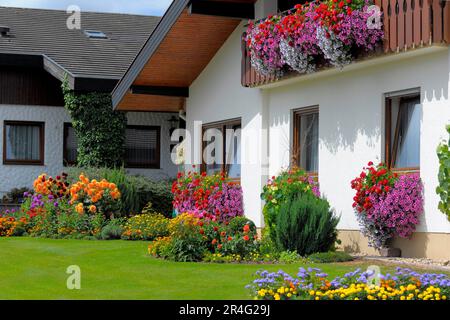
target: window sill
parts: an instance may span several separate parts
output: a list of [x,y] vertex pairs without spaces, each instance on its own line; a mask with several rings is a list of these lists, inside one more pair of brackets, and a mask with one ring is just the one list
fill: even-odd
[[37,162],[19,161],[9,161],[5,160],[4,162],[3,160],[3,165],[12,165],[29,166],[43,166],[46,165],[42,162]]
[[419,173],[420,175],[420,167],[412,167],[410,168],[391,168],[391,171],[400,175],[404,175],[413,174]]
[[159,170],[162,168],[159,166],[141,165],[127,165],[123,168],[128,169],[148,169]]

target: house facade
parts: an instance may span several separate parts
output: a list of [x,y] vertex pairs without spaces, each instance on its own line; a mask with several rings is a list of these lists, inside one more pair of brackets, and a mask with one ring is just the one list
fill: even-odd
[[[436,194],[438,166],[436,149],[441,140],[448,138],[445,128],[450,122],[450,8],[448,3],[439,9],[432,0],[429,7],[418,7],[425,13],[434,12],[429,20],[420,21],[422,30],[414,39],[408,40],[413,26],[405,24],[405,29],[397,30],[399,17],[387,16],[390,11],[380,2],[385,21],[394,19],[386,33],[382,52],[374,56],[358,60],[343,68],[325,68],[310,74],[292,75],[278,78],[259,75],[251,66],[242,42],[247,22],[244,18],[262,18],[282,10],[283,1],[258,0],[223,5],[221,16],[214,15],[215,1],[204,1],[203,6],[196,6],[196,1],[174,1],[162,21],[167,26],[155,30],[150,39],[155,41],[151,47],[144,48],[113,93],[113,104],[117,110],[126,109],[127,101],[135,99],[128,88],[138,82],[153,85],[182,86],[189,91],[184,100],[188,131],[193,138],[187,163],[192,165],[190,169],[212,172],[221,168],[217,165],[204,165],[203,153],[205,145],[204,130],[210,128],[221,130],[237,128],[241,130],[236,154],[240,159],[239,166],[233,166],[233,178],[238,178],[244,191],[245,214],[260,227],[265,226],[262,211],[264,204],[259,197],[266,180],[295,163],[318,178],[321,192],[341,218],[338,228],[342,247],[349,251],[376,254],[362,235],[352,204],[354,193],[349,183],[369,161],[389,163],[390,167],[401,174],[419,172],[423,183],[425,207],[421,222],[411,240],[396,239],[394,245],[402,249],[403,256],[450,259],[450,222],[438,209],[439,198]],[[199,31],[196,35],[209,49],[214,42],[215,47],[199,68],[177,83],[184,76],[173,68],[164,68],[159,79],[148,74],[166,49],[176,45],[172,42],[181,28],[186,30],[194,20],[198,28],[206,28],[206,35]],[[204,57],[198,48],[182,47],[176,52]],[[228,31],[226,36],[218,34],[216,25],[223,25],[222,32]],[[152,95],[148,95],[145,103],[152,104]],[[179,68],[183,68],[183,61],[171,61],[172,65],[180,62]],[[190,37],[187,31],[179,37]],[[402,131],[402,139],[394,138]],[[225,12],[234,14],[224,18]],[[155,40],[162,36],[161,43]]]
[[[63,11],[0,7],[0,150],[2,157],[0,164],[0,197],[14,188],[31,187],[35,177],[44,172],[55,176],[76,163],[77,138],[71,125],[71,119],[64,107],[61,84],[66,77],[72,90],[79,92],[95,92],[110,93],[161,18],[155,17],[81,12],[80,29],[69,29],[66,22],[71,15]],[[124,164],[128,172],[147,176],[156,179],[174,178],[178,169],[170,160],[170,131],[179,122],[178,113],[127,112],[126,153]]]

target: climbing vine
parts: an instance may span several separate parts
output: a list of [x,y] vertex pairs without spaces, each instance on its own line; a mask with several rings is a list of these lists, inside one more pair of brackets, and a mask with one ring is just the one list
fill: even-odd
[[85,93],[79,93],[71,90],[66,79],[62,85],[66,110],[70,113],[72,124],[78,139],[78,153],[77,162],[79,167],[113,167],[122,165],[123,161],[126,123],[126,117],[124,113],[113,111],[110,93],[104,93],[93,92]]
[[[439,160],[440,167],[438,175],[439,185],[436,190],[437,194],[440,196],[441,200],[439,203],[439,209],[447,216],[450,221],[450,194],[449,190],[450,182],[450,136],[449,139],[447,142],[443,142],[438,146],[437,153]],[[447,130],[450,135],[450,125],[448,125]]]

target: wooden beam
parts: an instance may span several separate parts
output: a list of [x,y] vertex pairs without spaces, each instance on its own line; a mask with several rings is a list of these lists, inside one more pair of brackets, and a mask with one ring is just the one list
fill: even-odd
[[225,17],[239,19],[255,19],[255,9],[253,3],[243,2],[214,1],[198,0],[192,0],[189,6],[189,14],[195,14],[215,16]]
[[132,85],[134,86],[131,86],[131,93],[133,94],[156,95],[160,96],[181,97],[189,97],[189,88],[187,87],[177,87],[157,86]]

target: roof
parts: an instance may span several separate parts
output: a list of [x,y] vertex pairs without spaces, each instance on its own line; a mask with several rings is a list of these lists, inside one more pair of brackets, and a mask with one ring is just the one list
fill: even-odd
[[[161,17],[122,14],[87,12],[81,11],[81,30],[70,30],[66,25],[67,20],[70,15],[64,11],[52,10],[0,7],[0,24],[10,28],[9,36],[0,38],[0,65],[5,61],[10,61],[19,56],[41,56],[43,67],[48,71],[61,80],[68,74],[71,79],[71,84],[74,90],[77,83],[76,79],[85,79],[78,84],[80,85],[88,83],[94,84],[97,79],[106,81],[109,92],[125,72],[159,21]],[[104,32],[108,39],[95,39],[87,37],[84,33],[85,30],[95,30]]]
[[113,108],[120,110],[173,111],[181,110],[184,106],[185,99],[188,95],[181,92],[188,92],[189,87],[215,55],[230,35],[245,18],[254,14],[254,0],[174,0],[158,25],[154,30],[140,52],[115,88],[112,93]]

